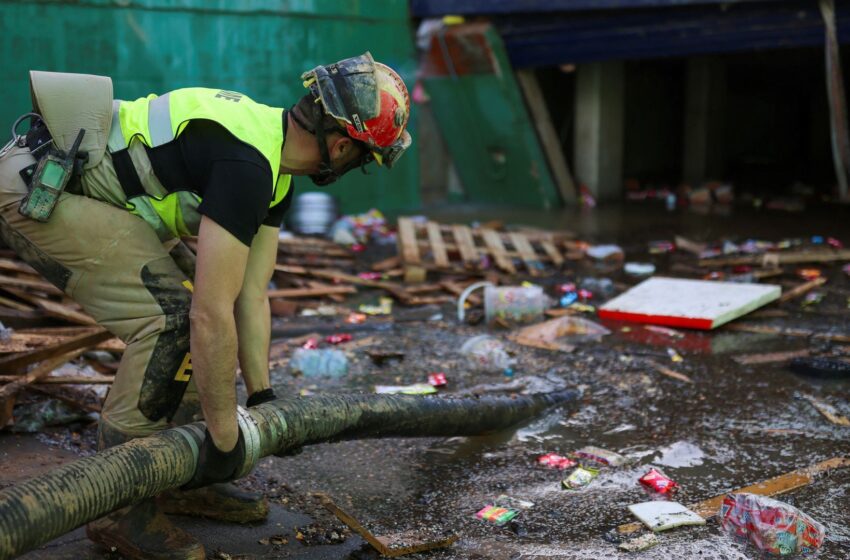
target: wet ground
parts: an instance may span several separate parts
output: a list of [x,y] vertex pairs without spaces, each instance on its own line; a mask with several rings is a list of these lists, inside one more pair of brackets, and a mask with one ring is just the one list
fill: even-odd
[[[848,354],[850,349],[839,343],[731,332],[689,333],[681,339],[651,332],[634,325],[607,323],[612,334],[599,341],[582,341],[571,354],[527,348],[505,340],[506,331],[457,324],[448,305],[422,313],[431,320],[398,323],[389,330],[356,333],[355,340],[375,336],[374,348],[404,353],[404,359],[376,365],[361,348],[350,353],[350,373],[340,380],[294,377],[285,366],[274,371],[273,382],[279,393],[371,391],[374,384],[405,384],[424,381],[429,372],[444,371],[450,381],[445,393],[543,391],[578,385],[586,390],[582,401],[553,410],[515,430],[479,438],[377,440],[318,445],[290,458],[266,458],[243,484],[266,492],[275,505],[269,523],[249,528],[183,519],[179,522],[199,536],[213,558],[371,558],[375,556],[322,509],[312,494],[323,491],[377,534],[424,527],[459,534],[460,540],[449,549],[410,556],[418,559],[625,558],[606,537],[618,524],[634,521],[625,506],[656,498],[636,482],[652,465],[680,484],[679,503],[692,503],[848,452],[849,428],[831,424],[800,396],[816,395],[850,416],[850,380],[814,380],[796,376],[780,364],[743,366],[732,360],[735,355],[810,348],[822,353]],[[652,260],[664,272],[681,257],[647,255],[646,242],[682,233],[703,240],[716,240],[722,235],[757,236],[774,240],[792,236],[833,235],[847,242],[846,209],[804,214],[741,214],[730,216],[661,213],[654,208],[631,207],[573,217],[571,228],[592,241],[621,242],[629,260]],[[827,526],[827,542],[812,557],[822,560],[850,559],[850,469],[836,472],[782,498]],[[72,441],[63,427],[49,436],[0,436],[2,486],[88,450],[91,429]],[[803,308],[799,300],[770,306],[786,312],[787,316],[746,321],[850,335],[850,279],[836,266],[822,267],[829,279],[823,302]],[[732,540],[711,520],[706,527],[677,529],[661,535],[661,545],[639,554],[641,558],[759,559],[754,547]],[[545,452],[568,453],[589,444],[620,452],[633,461],[629,466],[605,470],[587,487],[573,492],[561,489],[563,473],[538,467],[535,458]],[[486,331],[501,338],[517,360],[514,375],[473,372],[457,351],[463,339]],[[473,514],[500,493],[535,502],[512,523],[500,528],[476,519]],[[104,558],[79,530],[24,558]],[[602,266],[585,265],[548,280],[553,283],[606,275],[622,285],[636,282]],[[690,384],[661,375],[646,360],[658,361],[693,380]],[[334,319],[297,319],[298,326],[325,326]],[[672,363],[667,348],[674,348],[685,360]],[[801,282],[791,274],[776,279],[789,285]],[[549,226],[568,226],[559,217]]]

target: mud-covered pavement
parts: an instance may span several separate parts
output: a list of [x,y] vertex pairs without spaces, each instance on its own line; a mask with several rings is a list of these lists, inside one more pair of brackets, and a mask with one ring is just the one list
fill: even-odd
[[[850,380],[817,380],[797,376],[780,364],[742,366],[731,359],[735,355],[807,348],[835,355],[850,354],[848,345],[800,338],[746,334],[724,330],[671,337],[624,323],[605,323],[613,333],[599,341],[581,341],[571,354],[523,347],[504,339],[506,331],[456,324],[450,305],[418,313],[424,320],[399,322],[388,329],[356,332],[355,340],[374,336],[373,349],[400,351],[405,358],[376,365],[361,348],[350,352],[350,373],[340,380],[294,377],[284,365],[272,373],[277,393],[371,391],[374,385],[423,382],[429,372],[444,371],[450,381],[444,394],[541,391],[576,385],[585,389],[582,401],[556,409],[513,431],[478,438],[375,440],[316,445],[291,458],[266,458],[243,484],[265,491],[276,505],[269,523],[253,528],[223,526],[212,522],[180,520],[206,543],[211,558],[371,558],[375,556],[326,512],[311,494],[323,491],[377,534],[426,527],[433,531],[459,534],[460,540],[449,549],[410,556],[423,559],[476,558],[549,558],[592,559],[625,557],[606,536],[620,523],[634,521],[625,506],[654,498],[636,480],[654,465],[682,486],[676,500],[686,505],[848,452],[850,429],[831,424],[800,395],[816,395],[850,416]],[[850,470],[842,470],[782,497],[827,526],[827,542],[812,557],[825,560],[850,558]],[[774,318],[746,317],[747,322],[850,334],[850,280],[834,265],[821,267],[827,273],[826,298],[815,307],[802,307],[799,300],[770,306],[788,313]],[[689,558],[735,559],[761,557],[752,546],[731,540],[712,519],[705,527],[678,529],[661,534],[661,545],[636,555],[648,559]],[[568,453],[589,444],[617,451],[632,459],[630,466],[604,470],[587,488],[566,492],[559,483],[565,474],[536,465],[536,456],[548,452]],[[73,443],[64,428],[39,439],[6,435],[0,442],[3,463],[29,460],[34,471],[88,450],[91,428]],[[514,375],[472,372],[458,350],[464,339],[485,331],[500,337],[517,361]],[[671,235],[672,224],[628,235],[597,233],[603,241],[620,240],[629,260],[655,259],[661,273],[674,264],[669,257],[647,257],[645,241]],[[474,515],[488,500],[503,493],[536,504],[503,528],[475,519]],[[25,558],[104,558],[78,531]],[[606,273],[588,264],[549,281],[565,282],[592,275],[608,276],[621,285],[636,283],[617,272]],[[797,222],[783,229],[772,225],[770,239],[823,232],[824,222],[808,225]],[[693,379],[689,384],[661,374],[647,362],[653,359]],[[342,318],[298,318],[288,326],[326,327]],[[741,235],[763,234],[766,225],[740,224]],[[685,360],[672,363],[666,349],[674,348]],[[681,222],[683,232],[700,226]],[[728,231],[720,224],[702,231]],[[11,481],[4,468],[3,485]]]

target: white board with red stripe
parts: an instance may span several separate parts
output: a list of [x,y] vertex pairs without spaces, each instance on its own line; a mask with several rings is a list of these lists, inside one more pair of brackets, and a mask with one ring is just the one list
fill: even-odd
[[608,302],[599,309],[599,318],[708,330],[712,329],[746,314],[780,297],[782,287],[774,285],[722,282],[652,277]]

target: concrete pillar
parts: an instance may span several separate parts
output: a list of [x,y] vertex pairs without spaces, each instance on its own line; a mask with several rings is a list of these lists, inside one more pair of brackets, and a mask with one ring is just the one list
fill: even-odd
[[725,64],[721,59],[714,57],[693,57],[687,61],[683,159],[683,180],[692,185],[697,185],[707,180],[722,179],[724,154],[723,150],[724,116],[726,93],[726,79]]
[[624,118],[624,64],[620,61],[606,61],[578,65],[576,78],[574,160],[577,183],[586,185],[598,200],[620,200],[622,193]]

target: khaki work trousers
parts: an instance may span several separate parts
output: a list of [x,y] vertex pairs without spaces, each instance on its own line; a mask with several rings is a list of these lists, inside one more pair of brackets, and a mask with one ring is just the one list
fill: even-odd
[[[191,301],[191,264],[184,256],[175,261],[173,248],[159,240],[153,229],[140,218],[117,206],[82,194],[63,193],[48,222],[42,223],[19,215],[18,206],[27,189],[18,171],[36,162],[26,148],[16,147],[0,159],[0,236],[24,260],[75,301],[100,324],[127,344],[118,370],[102,410],[101,427],[133,437],[143,436],[168,427],[182,400],[187,404],[177,417],[188,419],[197,408],[197,394],[191,381],[191,363],[189,355],[189,312]],[[117,188],[117,181],[110,157],[106,155],[97,166],[85,172],[86,191],[96,196],[97,186]]]

